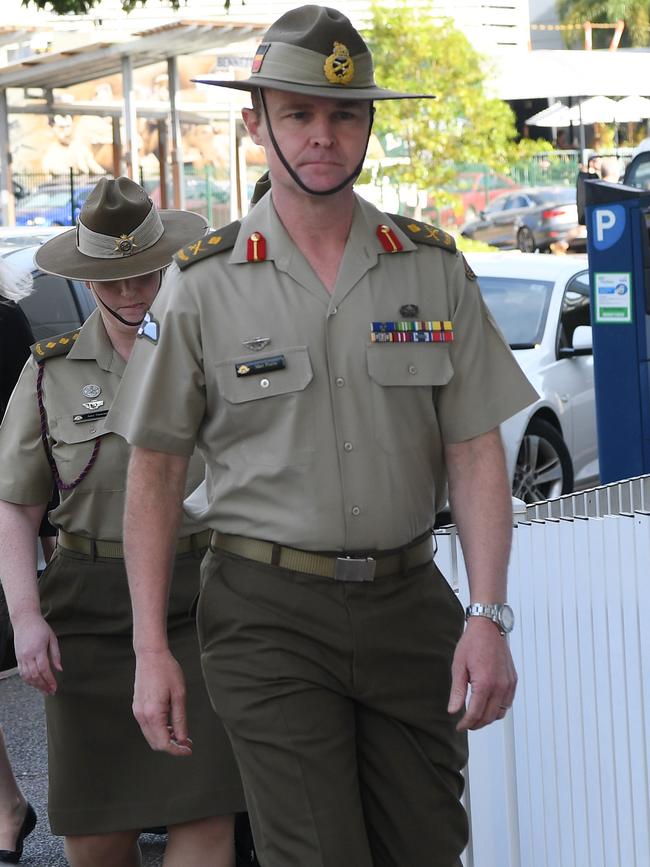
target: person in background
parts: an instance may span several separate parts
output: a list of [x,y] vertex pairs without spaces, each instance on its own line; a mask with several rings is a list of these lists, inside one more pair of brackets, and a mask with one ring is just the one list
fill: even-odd
[[[33,341],[33,335],[26,317],[17,302],[31,293],[33,286],[31,274],[16,271],[4,259],[0,258],[0,421],[17,380],[29,354],[29,348]],[[25,839],[34,829],[37,819],[34,809],[26,800],[16,781],[7,752],[3,734],[0,729],[0,863],[17,863],[21,858]],[[5,603],[0,588],[0,606]]]
[[621,172],[619,160],[616,156],[609,156],[601,158],[600,171],[600,178],[611,183],[618,183],[621,175]]
[[[128,444],[105,426],[139,328],[148,329],[147,312],[175,250],[205,229],[204,218],[188,212],[156,209],[144,190],[128,178],[101,179],[84,203],[76,229],[51,239],[36,253],[36,264],[44,271],[87,282],[98,305],[80,330],[35,344],[10,400],[0,432],[0,568],[14,630],[16,655],[21,678],[45,694],[49,774],[49,817],[53,833],[65,836],[65,848],[70,867],[139,867],[138,836],[143,828],[168,827],[164,867],[231,867],[234,863],[234,813],[245,809],[238,772],[227,736],[213,713],[202,681],[194,617],[189,613],[199,587],[199,563],[209,538],[204,525],[186,517],[172,543],[174,550],[166,631],[184,673],[195,743],[180,737],[176,747],[189,758],[184,762],[151,753],[132,715],[130,686],[134,671],[131,610],[121,542]],[[37,586],[34,540],[54,481],[60,492],[60,502],[50,517],[59,534],[56,551]],[[203,480],[204,466],[198,455],[188,475],[187,494]]]
[[579,225],[585,225],[585,182],[601,178],[601,157],[596,154],[592,154],[588,159],[585,168],[580,167],[576,181],[576,200],[578,215],[578,221]]

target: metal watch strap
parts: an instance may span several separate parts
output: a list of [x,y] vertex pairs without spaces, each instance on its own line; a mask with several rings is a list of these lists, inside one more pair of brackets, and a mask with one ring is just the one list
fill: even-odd
[[490,604],[480,603],[472,603],[465,609],[465,616],[466,620],[473,616],[480,616],[490,620],[497,626],[502,635],[511,632],[514,624],[514,617],[512,613],[512,609],[506,604],[494,603]]

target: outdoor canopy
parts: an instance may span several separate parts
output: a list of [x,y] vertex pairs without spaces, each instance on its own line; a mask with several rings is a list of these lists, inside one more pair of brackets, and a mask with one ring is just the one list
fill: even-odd
[[572,125],[587,125],[597,123],[617,123],[641,121],[650,118],[650,99],[638,96],[629,96],[617,101],[605,96],[593,96],[572,107],[557,102],[527,119],[526,123],[532,126],[555,127],[564,127]]

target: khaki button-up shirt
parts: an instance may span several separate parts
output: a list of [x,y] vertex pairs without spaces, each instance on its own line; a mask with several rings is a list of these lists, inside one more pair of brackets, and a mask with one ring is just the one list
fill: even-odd
[[[46,360],[42,386],[50,448],[63,483],[69,483],[77,479],[89,462],[97,438],[101,443],[96,460],[86,477],[73,489],[60,492],[61,503],[49,516],[54,526],[89,538],[118,541],[122,539],[122,522],[129,447],[123,438],[106,430],[108,416],[91,421],[75,421],[75,417],[110,410],[125,368],[125,362],[113,348],[98,311],[94,311],[82,328],[77,340],[66,356],[57,356]],[[36,383],[39,366],[31,356],[25,366],[8,405],[0,430],[0,499],[23,505],[35,505],[49,502],[55,481],[42,443]],[[203,479],[203,463],[197,456],[188,475],[188,490],[195,488]],[[185,515],[180,535],[188,535],[204,528]]]
[[[336,285],[331,297],[282,226],[268,193],[243,221],[234,249],[198,261],[183,271],[172,265],[152,309],[154,331],[138,340],[108,425],[136,446],[188,456],[197,442],[207,464],[208,522],[218,530],[312,550],[353,552],[399,547],[429,529],[446,494],[443,443],[463,441],[490,430],[535,399],[535,395],[487,313],[475,280],[468,277],[461,256],[439,248],[414,243],[384,214],[359,198]],[[400,307],[416,304],[418,320],[452,321],[454,342],[408,343],[372,343],[371,323],[404,320]],[[402,244],[402,252],[388,254],[376,236],[379,224],[389,224]],[[247,262],[248,240],[257,231],[266,243],[265,261]]]

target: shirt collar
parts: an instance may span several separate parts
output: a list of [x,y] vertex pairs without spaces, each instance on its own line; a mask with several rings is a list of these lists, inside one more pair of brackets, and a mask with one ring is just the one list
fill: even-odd
[[[293,242],[277,214],[273,202],[270,191],[256,204],[242,221],[240,230],[229,260],[231,264],[247,263],[247,241],[254,232],[261,234],[266,242],[265,260],[274,260],[283,271],[288,268]],[[352,240],[361,242],[373,255],[387,253],[376,234],[379,225],[388,225],[398,238],[404,251],[413,251],[417,249],[417,245],[391,220],[389,216],[355,193],[356,205],[348,242]]]
[[67,357],[72,360],[93,360],[104,370],[121,375],[124,370],[126,364],[124,360],[115,350],[110,340],[102,319],[99,309],[95,309],[88,318],[81,329],[79,335]]

